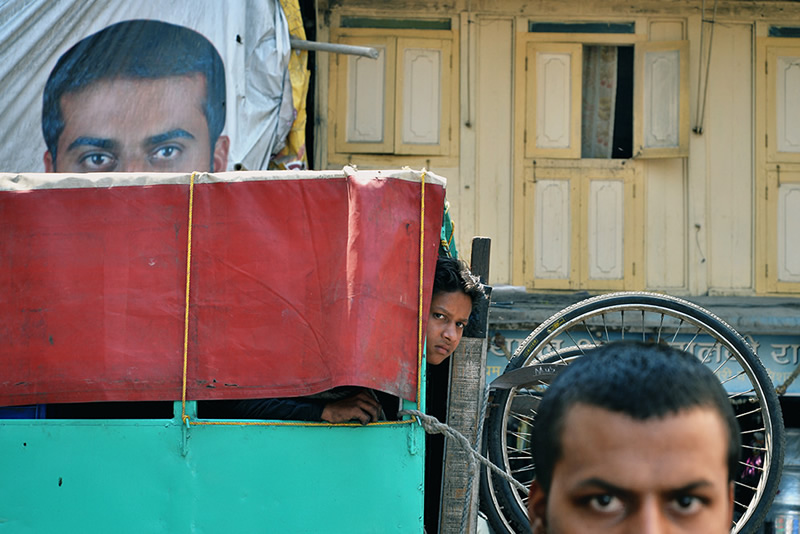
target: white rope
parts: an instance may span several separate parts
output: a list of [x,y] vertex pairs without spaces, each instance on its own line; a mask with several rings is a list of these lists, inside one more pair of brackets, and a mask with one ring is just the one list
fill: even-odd
[[418,421],[427,433],[434,434],[443,434],[454,439],[464,450],[470,452],[470,463],[472,468],[476,461],[484,465],[498,475],[506,480],[514,487],[528,496],[529,490],[525,486],[506,472],[495,465],[489,460],[478,453],[473,447],[465,436],[445,424],[440,422],[437,418],[423,413],[417,410],[399,410],[398,415],[407,415],[416,417]]

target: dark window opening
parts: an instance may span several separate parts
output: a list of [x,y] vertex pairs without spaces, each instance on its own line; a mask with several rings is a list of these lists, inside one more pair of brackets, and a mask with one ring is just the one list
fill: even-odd
[[612,34],[635,34],[635,22],[578,22],[574,23],[540,22],[529,21],[528,31],[532,33],[589,33]]
[[344,28],[368,28],[391,29],[443,30],[451,30],[451,23],[450,19],[397,19],[393,18],[389,19],[380,18],[349,16],[343,16],[339,25]]
[[634,51],[633,46],[606,46],[588,45],[583,47],[584,53],[582,99],[582,158],[615,159],[623,159],[633,157],[633,81]]
[[800,27],[793,27],[773,26],[769,26],[769,37],[776,37],[795,38],[800,37]]

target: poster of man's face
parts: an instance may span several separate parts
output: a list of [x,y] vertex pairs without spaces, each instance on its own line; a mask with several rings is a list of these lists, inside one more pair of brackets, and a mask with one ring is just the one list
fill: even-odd
[[224,171],[227,164],[229,140],[222,132],[225,121],[226,96],[224,64],[214,45],[200,34],[188,28],[156,20],[128,20],[111,25],[81,40],[62,55],[50,74],[43,95],[42,130],[47,146],[43,158],[46,172],[159,172]]
[[[291,125],[292,105],[284,100],[289,48],[287,23],[277,0],[258,3],[177,0],[167,6],[123,0],[113,0],[90,10],[77,0],[47,1],[46,16],[40,16],[46,2],[12,0],[0,7],[0,42],[8,43],[21,25],[28,29],[16,48],[0,45],[0,82],[5,88],[0,114],[0,172],[48,172],[71,173],[106,172],[222,172],[239,163],[248,168],[264,168],[281,146]],[[248,56],[271,57],[271,62],[248,63]],[[257,93],[263,98],[248,98],[250,93]]]

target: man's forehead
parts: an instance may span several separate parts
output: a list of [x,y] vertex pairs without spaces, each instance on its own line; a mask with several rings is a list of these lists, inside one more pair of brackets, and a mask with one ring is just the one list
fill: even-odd
[[651,415],[642,417],[633,415],[623,410],[612,409],[602,404],[581,399],[568,402],[565,406],[563,412],[562,420],[567,420],[571,415],[576,413],[581,414],[590,413],[597,418],[621,418],[626,419],[635,424],[647,424],[653,422],[657,422],[676,417],[680,417],[697,411],[706,412],[715,414],[720,421],[724,421],[724,417],[715,406],[705,403],[701,403],[685,406],[675,411],[655,412]]
[[[692,454],[698,443],[705,441],[715,444],[721,465],[727,470],[726,461],[728,445],[727,427],[721,414],[711,406],[694,406],[678,412],[644,419],[633,418],[629,415],[584,403],[574,404],[564,415],[559,433],[561,456],[559,460],[584,462],[599,460],[603,463],[611,462],[612,457],[627,463],[637,457],[652,453],[654,459],[660,454],[673,458],[676,454],[680,456]],[[647,451],[641,450],[640,443],[647,443]],[[616,456],[608,456],[613,452]]]
[[[677,411],[654,415],[650,417],[636,417],[621,411],[612,410],[601,406],[578,400],[566,407],[561,418],[557,421],[555,431],[558,437],[561,458],[569,441],[589,442],[609,444],[616,441],[616,437],[627,434],[632,435],[640,435],[647,432],[662,432],[665,427],[690,426],[699,433],[712,431],[718,429],[726,450],[728,443],[728,428],[724,417],[716,407],[703,404],[686,407]],[[588,425],[604,431],[595,433],[585,431]],[[706,426],[701,427],[700,420]],[[605,431],[613,429],[613,433]]]
[[[69,145],[82,136],[101,138],[116,138],[123,134],[119,128],[134,129],[139,137],[146,138],[179,129],[190,131],[197,138],[199,133],[198,128],[207,128],[207,122],[204,105],[206,99],[205,88],[205,77],[199,74],[188,76],[171,76],[163,78],[114,78],[99,80],[75,92],[62,94],[60,105],[65,128],[58,143]],[[194,124],[191,128],[186,124]]]
[[65,91],[61,96],[61,100],[75,98],[76,95],[85,95],[91,93],[101,93],[110,91],[125,92],[123,91],[138,92],[154,91],[155,92],[176,91],[181,87],[184,91],[188,88],[199,89],[205,94],[207,82],[206,77],[203,73],[197,72],[187,74],[159,76],[142,76],[120,75],[98,78],[75,88]]

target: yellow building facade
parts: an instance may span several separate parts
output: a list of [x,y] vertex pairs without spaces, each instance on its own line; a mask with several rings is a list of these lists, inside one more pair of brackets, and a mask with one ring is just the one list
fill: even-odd
[[680,295],[788,295],[800,293],[800,22],[800,5],[793,2],[691,1],[650,2],[584,1],[403,1],[388,3],[345,0],[317,5],[317,40],[378,48],[379,59],[320,53],[317,58],[315,167],[329,169],[352,163],[362,169],[404,166],[430,169],[448,178],[447,194],[456,226],[457,249],[468,254],[472,235],[492,237],[491,283],[524,286],[530,290],[655,290]]

